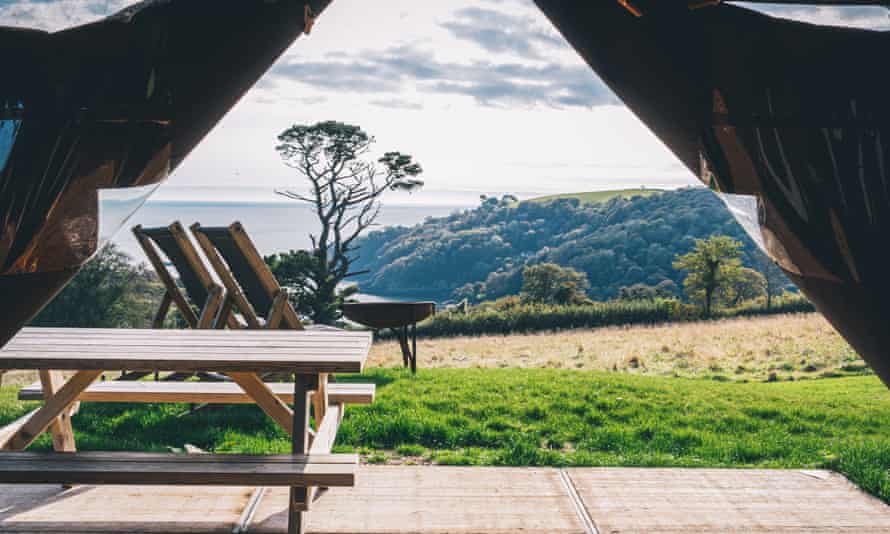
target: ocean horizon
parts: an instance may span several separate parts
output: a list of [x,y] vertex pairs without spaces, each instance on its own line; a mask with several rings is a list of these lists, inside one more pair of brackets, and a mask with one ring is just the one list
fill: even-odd
[[[266,255],[293,250],[307,249],[312,245],[308,234],[317,231],[318,223],[311,205],[295,202],[264,202],[228,200],[202,201],[174,200],[147,201],[110,240],[121,250],[130,256],[135,263],[148,262],[147,258],[130,230],[137,225],[148,227],[166,226],[177,220],[187,227],[197,222],[204,226],[226,226],[236,221],[241,222],[261,254]],[[377,223],[370,231],[392,226],[411,226],[422,222],[428,217],[442,217],[456,211],[471,208],[468,204],[417,204],[383,204]]]

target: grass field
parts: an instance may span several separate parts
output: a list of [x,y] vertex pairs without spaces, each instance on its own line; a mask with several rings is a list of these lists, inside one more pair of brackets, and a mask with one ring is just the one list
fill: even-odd
[[[461,464],[466,465],[690,466],[827,467],[839,470],[870,492],[890,501],[890,393],[874,376],[768,383],[725,383],[712,380],[640,376],[624,373],[544,369],[422,369],[415,378],[403,370],[373,369],[361,377],[345,377],[341,380],[374,380],[379,386],[378,400],[373,406],[349,408],[338,438],[336,451],[360,451],[368,462]],[[219,452],[286,452],[290,440],[255,407],[246,406],[220,407],[189,414],[185,405],[114,405],[84,404],[74,422],[80,450],[167,450],[188,444]],[[0,391],[0,422],[8,422],[31,407],[15,400],[14,386]],[[51,442],[44,435],[35,446],[46,450]]]
[[[342,381],[375,381],[379,398],[371,407],[349,407],[335,447],[337,451],[359,451],[369,463],[496,465],[825,467],[841,471],[866,490],[890,503],[890,394],[819,315],[808,314],[641,327],[569,331],[545,334],[423,340],[419,347],[421,369],[416,377],[398,368],[397,347],[389,342],[374,344],[370,369],[362,376],[337,377]],[[209,451],[257,453],[289,451],[289,438],[254,406],[215,407],[190,414],[186,405],[136,405],[84,404],[73,422],[80,450],[171,450],[191,444]],[[0,388],[0,424],[5,424],[34,407],[16,400],[17,385]],[[47,435],[34,445],[41,450],[52,446]]]
[[[696,377],[736,381],[755,381],[796,379],[870,373],[865,364],[819,313],[786,315],[671,324],[653,326],[612,327],[544,333],[425,339],[418,340],[419,366],[427,368],[500,368],[504,367],[577,369],[586,370],[619,371],[642,375]],[[373,366],[390,367],[401,365],[400,353],[396,341],[387,341],[374,344],[369,364]]]
[[546,202],[554,200],[569,198],[576,198],[580,200],[582,204],[604,202],[616,197],[629,198],[636,196],[648,196],[662,192],[660,189],[652,189],[632,188],[630,189],[624,189],[588,192],[556,194],[544,196],[528,199],[532,202]]

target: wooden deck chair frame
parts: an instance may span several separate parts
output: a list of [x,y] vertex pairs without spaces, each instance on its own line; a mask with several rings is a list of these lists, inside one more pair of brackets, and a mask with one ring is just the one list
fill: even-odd
[[[181,315],[191,328],[202,329],[213,328],[224,300],[222,287],[216,284],[197,252],[181,223],[176,221],[166,227],[144,228],[140,225],[135,226],[132,231],[166,289],[160,305],[152,324],[152,328],[161,328],[171,306],[175,304]],[[172,239],[186,265],[177,264],[174,258],[168,257],[182,277],[187,269],[203,288],[207,296],[198,314],[195,313],[185,296],[161,258],[160,253],[164,250],[155,240],[157,235],[168,233]]]
[[[190,228],[195,238],[226,290],[226,295],[220,313],[219,325],[223,319],[230,321],[236,308],[243,316],[247,328],[256,329],[276,329],[284,326],[291,329],[300,330],[304,328],[296,311],[290,303],[286,290],[282,288],[252,242],[241,223],[237,221],[226,227],[203,227],[198,223],[193,224]],[[227,262],[219,240],[224,238],[230,240],[235,250],[248,265],[260,287],[258,290],[264,293],[271,303],[265,314],[265,326],[261,322],[256,309],[249,299],[238,280],[236,274]]]

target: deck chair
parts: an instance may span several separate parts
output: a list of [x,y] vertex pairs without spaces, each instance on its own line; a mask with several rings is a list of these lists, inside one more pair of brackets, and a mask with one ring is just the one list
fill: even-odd
[[[166,227],[144,228],[140,225],[135,226],[132,231],[166,289],[159,308],[152,323],[152,328],[161,328],[170,308],[171,304],[175,305],[189,327],[201,329],[212,328],[223,302],[223,289],[214,281],[197,252],[183,226],[177,221]],[[185,296],[162,260],[160,253],[163,253],[175,268],[185,291]],[[196,315],[191,303],[200,311]]]
[[254,329],[303,329],[303,325],[288,298],[287,292],[281,287],[239,221],[225,227],[202,227],[198,222],[190,227],[195,238],[226,290],[226,294],[217,324],[219,328],[223,319],[230,323],[236,309],[245,322],[237,321],[243,327]]
[[[141,225],[133,226],[132,231],[166,289],[160,305],[152,324],[152,328],[161,328],[168,313],[171,305],[175,305],[189,327],[197,329],[209,329],[214,327],[224,300],[223,289],[213,279],[181,223],[175,220],[170,226],[143,229]],[[169,381],[180,381],[196,375],[203,380],[220,381],[222,376],[198,372],[200,373],[173,373],[163,379]],[[162,259],[162,253],[175,268],[185,292],[182,291]],[[151,373],[145,372],[124,372],[119,380],[137,380]],[[155,379],[159,380],[159,372],[154,371]],[[234,324],[234,318],[227,318]]]

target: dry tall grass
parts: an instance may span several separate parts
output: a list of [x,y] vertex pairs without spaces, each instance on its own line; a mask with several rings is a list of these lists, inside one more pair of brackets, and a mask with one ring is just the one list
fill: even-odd
[[[768,380],[869,372],[860,358],[818,313],[774,316],[649,326],[613,327],[545,333],[418,340],[419,367],[530,367],[573,368],[585,370],[607,370],[666,376],[711,376],[718,379],[739,379]],[[395,341],[376,343],[372,349],[369,365],[387,367],[400,365],[400,351]]]

